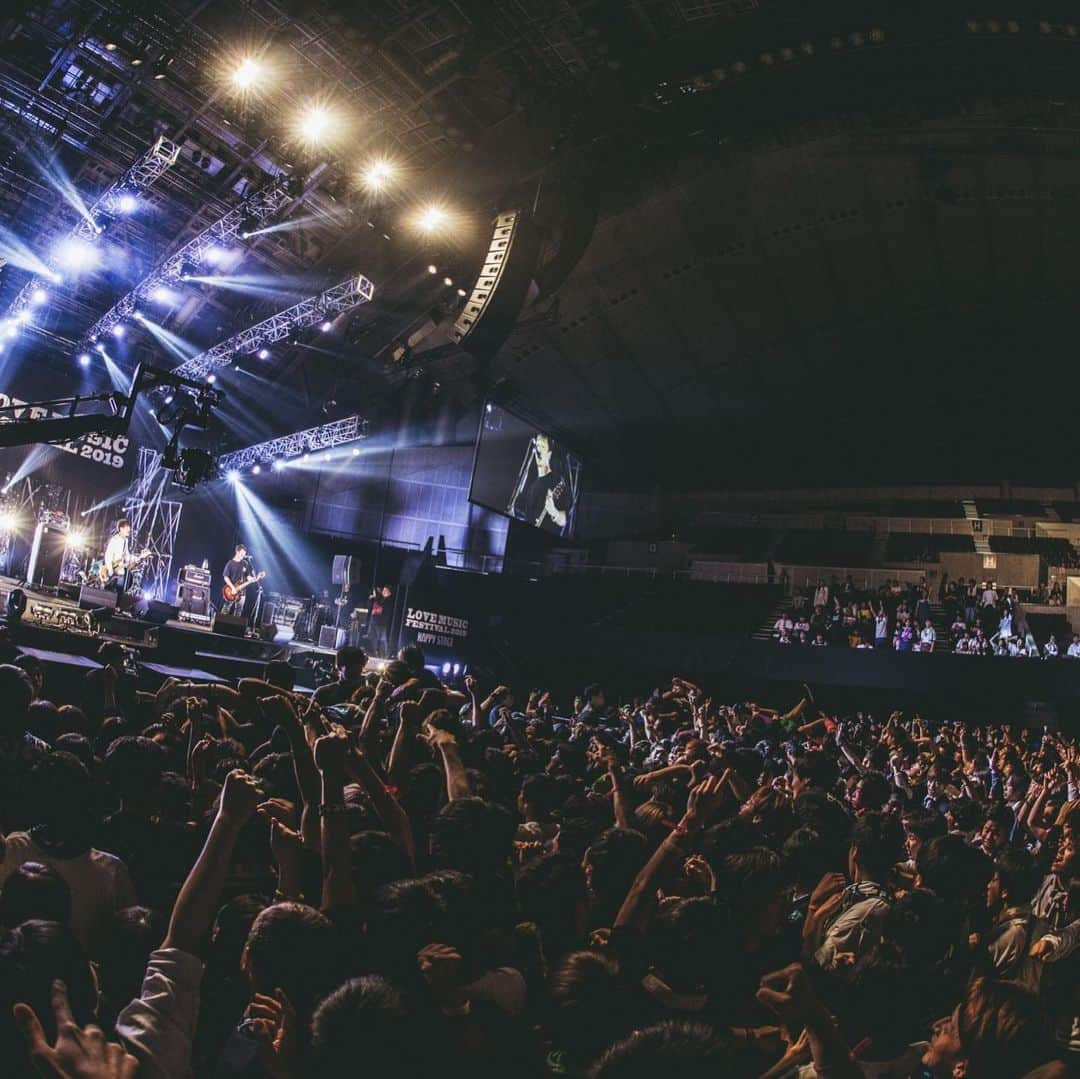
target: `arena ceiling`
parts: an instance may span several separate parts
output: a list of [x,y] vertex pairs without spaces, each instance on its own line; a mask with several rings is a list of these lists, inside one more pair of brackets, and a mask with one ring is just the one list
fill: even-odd
[[[56,160],[81,190],[101,189],[159,133],[182,143],[181,159],[153,192],[154,216],[122,224],[132,264],[62,297],[21,348],[65,377],[80,333],[152,264],[280,171],[304,176],[306,190],[282,218],[290,227],[258,238],[246,254],[245,273],[320,288],[359,268],[379,285],[378,300],[338,326],[332,338],[302,337],[276,352],[257,381],[229,377],[228,439],[255,440],[346,410],[388,417],[423,402],[459,417],[492,387],[565,433],[595,462],[594,483],[633,488],[787,482],[1028,478],[1071,481],[1072,327],[1080,214],[1080,12],[1062,3],[986,16],[951,0],[907,4],[654,0],[234,1],[167,4],[54,1],[27,4],[0,24],[0,223],[26,238],[61,232],[71,211],[39,166]],[[540,293],[490,367],[446,348],[397,363],[396,346],[425,322],[452,315],[457,293],[442,286],[443,267],[460,282],[476,271],[490,215],[507,204],[532,205],[547,234]],[[333,154],[300,149],[282,133],[280,103],[236,102],[221,92],[218,63],[257,42],[287,60],[286,97],[315,86],[348,104],[362,122]],[[283,305],[267,297],[207,287],[193,289],[168,326],[199,345],[210,345]],[[433,196],[461,210],[462,229],[437,241],[409,233],[406,215]],[[358,161],[382,154],[407,164],[408,185],[377,199],[356,184]],[[0,277],[0,307],[25,279],[11,266]]]

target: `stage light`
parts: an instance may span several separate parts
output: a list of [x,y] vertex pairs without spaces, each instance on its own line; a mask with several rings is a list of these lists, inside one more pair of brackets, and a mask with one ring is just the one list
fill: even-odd
[[104,346],[101,342],[94,345],[95,352],[96,351],[103,356],[107,354]]
[[450,276],[446,276],[443,280],[444,286],[449,287],[453,287],[453,280]]
[[261,223],[259,219],[249,214],[238,223],[238,233],[241,239],[247,239],[259,228]]
[[46,275],[54,284],[62,284],[64,279],[62,275],[55,271],[48,271]]
[[84,352],[78,356],[78,364],[83,367],[88,367],[91,361],[91,358],[89,354]]
[[294,133],[297,138],[313,146],[323,144],[330,140],[338,125],[338,119],[332,111],[322,104],[312,104],[304,108],[297,117],[294,124]]
[[370,163],[363,172],[362,181],[367,188],[374,192],[382,190],[393,178],[396,172],[396,168],[389,160],[379,159]]
[[286,462],[281,459],[275,459],[272,463],[272,471],[279,471],[283,470],[286,466]]
[[86,546],[86,535],[82,530],[76,529],[71,529],[67,534],[65,541],[66,547],[77,549],[82,548]]
[[449,216],[445,209],[437,205],[430,205],[421,211],[416,220],[417,228],[426,233],[431,233],[437,231],[447,223]]
[[429,274],[434,275],[438,273],[438,267],[434,264],[428,264],[427,270]]
[[241,91],[246,91],[252,88],[265,74],[265,69],[261,63],[253,57],[244,57],[232,73],[230,80],[235,88]]
[[359,448],[353,448],[352,451],[352,456],[355,456],[353,457],[359,456],[360,452]]
[[33,292],[31,296],[31,304],[38,305],[45,303],[48,298],[48,294],[45,289],[38,287]]
[[60,242],[54,250],[53,259],[57,264],[65,269],[77,273],[91,268],[97,264],[99,256],[97,251],[92,245],[77,237],[69,237]]
[[457,291],[457,295],[463,298],[467,296],[467,291],[463,288],[458,287]]
[[258,359],[263,360],[269,359],[270,355],[270,351],[266,348],[261,348],[257,354]]
[[214,384],[217,380],[217,375],[212,373],[207,376],[206,380],[208,384]]
[[203,252],[203,260],[208,264],[214,266],[218,265],[225,257],[227,253],[225,249],[216,245],[212,245]]
[[252,468],[252,473],[257,475],[261,473],[261,467],[259,464],[255,464]]
[[452,668],[452,672],[454,676],[458,676],[461,671],[461,667],[460,663],[455,662]]
[[447,661],[442,664],[442,674],[445,676],[449,676],[451,672],[452,667],[451,663]]
[[137,209],[139,204],[136,195],[129,193],[125,193],[117,200],[117,207],[121,213],[128,214],[134,213]]
[[24,308],[15,315],[15,323],[19,325],[27,325],[30,321],[30,311]]
[[152,290],[149,297],[154,301],[160,303],[168,303],[172,301],[174,297],[172,291],[163,285],[159,285]]
[[112,52],[116,51],[118,46],[115,42],[107,42],[104,47],[107,51]]
[[165,396],[165,404],[168,405],[173,403],[174,398],[172,394]]
[[179,276],[181,280],[187,280],[198,275],[200,270],[199,266],[189,260],[183,260],[180,264],[178,270]]
[[324,320],[320,325],[320,331],[324,333],[330,332],[333,328],[333,322],[330,320]]
[[141,323],[147,319],[140,309],[134,309],[131,314],[131,318],[135,321]]
[[239,470],[231,469],[226,474],[226,478],[229,483],[234,484],[238,483],[240,478]]
[[[122,324],[118,323],[111,327],[111,332],[114,337],[121,340],[126,334],[126,329]],[[139,313],[135,311],[133,317],[138,317]]]
[[[17,511],[13,509],[0,510],[0,533],[6,533],[10,534],[18,529],[20,524],[20,517]],[[8,488],[4,487],[5,493]]]
[[305,451],[302,455],[301,460],[306,461],[310,459],[310,453]]

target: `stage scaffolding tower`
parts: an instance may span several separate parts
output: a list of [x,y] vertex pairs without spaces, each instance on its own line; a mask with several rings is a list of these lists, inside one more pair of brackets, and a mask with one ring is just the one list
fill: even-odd
[[138,469],[131,493],[124,503],[123,516],[132,523],[132,553],[149,547],[151,555],[132,572],[138,587],[153,598],[165,601],[171,572],[172,559],[183,506],[181,502],[165,498],[165,493],[171,479],[171,473],[162,466],[162,453],[146,447],[139,449]]

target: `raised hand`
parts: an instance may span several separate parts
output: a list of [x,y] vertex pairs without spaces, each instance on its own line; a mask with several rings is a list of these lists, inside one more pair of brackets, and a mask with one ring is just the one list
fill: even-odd
[[292,802],[285,799],[273,797],[262,802],[257,806],[258,814],[269,820],[274,820],[290,828],[294,828],[297,823],[296,806]]
[[238,826],[244,825],[254,814],[263,796],[256,780],[250,775],[238,769],[233,769],[226,778],[220,800],[219,815],[222,819]]
[[133,1079],[138,1070],[138,1061],[119,1044],[107,1041],[100,1027],[91,1024],[81,1029],[72,1016],[66,986],[62,981],[53,981],[51,999],[57,1033],[54,1046],[49,1045],[40,1021],[31,1007],[24,1003],[14,1004],[13,1013],[26,1041],[30,1058],[39,1072],[67,1079]]
[[445,1007],[457,1003],[462,995],[462,957],[454,947],[432,942],[417,953],[417,962],[421,973],[439,1004]]
[[348,753],[349,746],[347,737],[337,733],[320,736],[314,743],[314,755],[315,763],[320,772],[326,773],[343,774]]
[[715,812],[724,796],[724,785],[729,773],[725,772],[724,776],[719,777],[710,775],[700,783],[690,789],[687,802],[686,819],[688,823],[702,824]]
[[276,989],[273,996],[256,993],[245,1013],[246,1027],[258,1043],[258,1054],[261,1065],[275,1079],[287,1079],[295,1074],[294,1068],[296,1055],[298,1021],[295,1011],[282,989]]

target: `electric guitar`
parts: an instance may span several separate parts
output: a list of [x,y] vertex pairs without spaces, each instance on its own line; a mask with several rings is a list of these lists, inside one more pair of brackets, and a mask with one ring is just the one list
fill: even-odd
[[224,585],[222,593],[225,602],[230,603],[234,602],[249,586],[262,580],[266,575],[266,571],[260,571],[257,575],[250,577],[234,587],[229,585],[227,581]]
[[138,554],[129,556],[126,560],[122,559],[111,565],[104,560],[97,565],[97,573],[100,581],[104,584],[114,577],[121,577],[150,556],[152,552],[149,547]]
[[[565,514],[557,508],[557,501],[565,495],[567,484],[565,479],[561,479],[553,489],[548,491],[545,497],[545,506],[535,522],[535,527],[541,527],[545,519],[550,517],[553,523],[560,527],[564,527],[566,520]],[[558,520],[561,515],[563,520]]]

